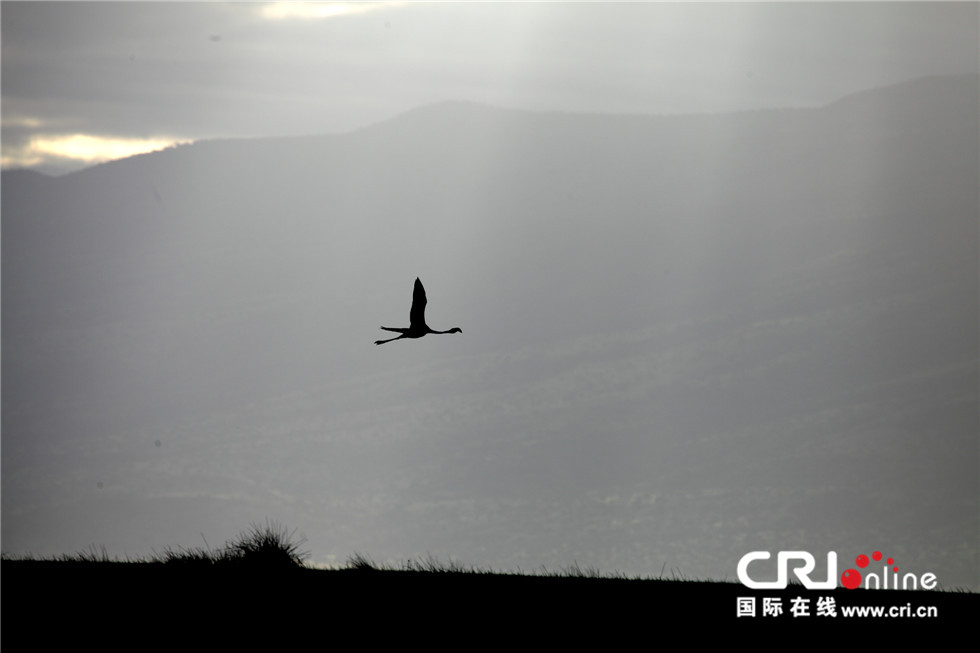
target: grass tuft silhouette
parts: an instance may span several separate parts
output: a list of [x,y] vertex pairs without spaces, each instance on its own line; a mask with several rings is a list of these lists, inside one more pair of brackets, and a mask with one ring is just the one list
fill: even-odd
[[88,549],[79,552],[75,554],[68,554],[61,556],[61,560],[69,562],[108,562],[111,560],[109,555],[105,546],[96,547],[95,545],[91,545]]
[[275,521],[266,520],[265,525],[251,524],[247,530],[239,534],[237,539],[226,544],[219,555],[218,562],[244,564],[251,566],[265,568],[302,567],[309,553],[300,549],[306,539],[295,539],[295,529],[290,531]]
[[348,557],[346,564],[347,568],[360,571],[377,571],[378,567],[371,558],[363,554],[356,553]]
[[190,566],[194,565],[203,566],[208,566],[214,564],[220,560],[219,556],[209,550],[197,548],[188,549],[180,547],[176,549],[170,548],[165,549],[162,554],[155,555],[157,560],[169,565],[181,565]]

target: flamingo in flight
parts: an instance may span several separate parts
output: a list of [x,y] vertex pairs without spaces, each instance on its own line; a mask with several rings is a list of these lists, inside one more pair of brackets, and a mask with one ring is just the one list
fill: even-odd
[[424,314],[427,301],[425,291],[419,278],[416,278],[414,286],[413,301],[410,313],[410,328],[393,328],[381,326],[383,330],[399,333],[402,335],[385,340],[379,340],[375,341],[376,346],[402,338],[420,338],[428,334],[463,333],[459,327],[455,327],[447,331],[437,331],[432,329],[425,323]]

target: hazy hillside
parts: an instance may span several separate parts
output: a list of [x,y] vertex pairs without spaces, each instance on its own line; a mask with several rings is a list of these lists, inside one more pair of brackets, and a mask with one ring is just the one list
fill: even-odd
[[[219,541],[243,523],[272,517],[303,530],[316,560],[365,550],[377,559],[431,553],[501,568],[578,563],[634,573],[658,573],[664,563],[694,576],[732,576],[739,556],[756,548],[813,550],[888,547],[897,558],[955,584],[976,586],[978,569],[980,244],[978,78],[953,76],[869,91],[818,109],[665,117],[526,113],[463,103],[436,104],[350,134],[288,139],[204,142],[119,161],[53,179],[22,171],[2,173],[3,531],[5,551],[72,552],[96,541],[115,553],[140,552],[161,542],[200,544],[200,533]],[[407,326],[414,277],[429,290],[428,323],[438,330],[461,326],[464,333],[375,347],[379,325]]]

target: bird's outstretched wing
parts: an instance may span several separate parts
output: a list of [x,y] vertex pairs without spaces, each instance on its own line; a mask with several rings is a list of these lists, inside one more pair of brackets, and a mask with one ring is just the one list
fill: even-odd
[[413,302],[410,314],[411,329],[415,330],[425,327],[425,319],[424,315],[427,302],[425,291],[419,278],[416,278],[414,286],[413,298]]

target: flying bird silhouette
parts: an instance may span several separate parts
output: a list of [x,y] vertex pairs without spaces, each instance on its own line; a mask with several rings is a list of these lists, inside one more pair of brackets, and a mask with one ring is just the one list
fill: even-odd
[[402,338],[420,338],[428,334],[463,333],[459,327],[455,327],[447,331],[437,331],[430,328],[425,322],[424,314],[427,301],[425,291],[419,278],[416,278],[414,286],[413,301],[410,313],[410,328],[393,328],[381,326],[383,330],[400,333],[398,337],[375,341],[376,346]]

